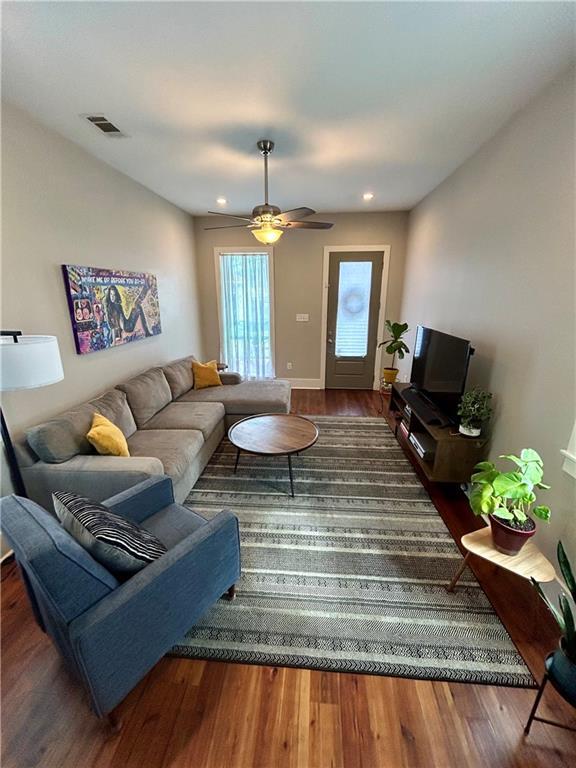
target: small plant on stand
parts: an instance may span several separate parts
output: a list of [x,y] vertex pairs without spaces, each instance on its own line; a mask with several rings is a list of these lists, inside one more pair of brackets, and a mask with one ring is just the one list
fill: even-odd
[[460,433],[469,437],[476,437],[480,436],[483,425],[490,419],[492,412],[491,402],[492,398],[492,394],[477,387],[463,394],[458,407],[458,414],[460,417],[460,422],[459,429]]
[[512,462],[517,466],[514,471],[500,472],[492,462],[484,461],[476,465],[475,472],[471,478],[470,506],[476,515],[488,515],[492,530],[493,543],[496,549],[504,554],[513,555],[517,554],[525,543],[536,531],[536,524],[532,515],[544,521],[549,521],[551,513],[549,507],[542,505],[534,505],[536,501],[535,489],[550,489],[543,481],[543,462],[538,453],[531,448],[521,450],[520,458],[514,455],[499,456]]
[[404,359],[405,355],[410,352],[408,347],[402,338],[409,329],[408,323],[397,323],[386,320],[385,325],[390,336],[391,337],[378,344],[378,348],[385,346],[386,353],[392,356],[391,366],[383,368],[383,377],[385,384],[388,388],[395,382],[398,374],[398,368],[395,367],[396,354],[400,360]]

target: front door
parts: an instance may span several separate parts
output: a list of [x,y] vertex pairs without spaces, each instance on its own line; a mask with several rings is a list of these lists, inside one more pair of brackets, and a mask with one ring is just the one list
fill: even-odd
[[383,261],[383,252],[334,252],[330,254],[327,325],[326,370],[326,389],[372,389],[373,385]]

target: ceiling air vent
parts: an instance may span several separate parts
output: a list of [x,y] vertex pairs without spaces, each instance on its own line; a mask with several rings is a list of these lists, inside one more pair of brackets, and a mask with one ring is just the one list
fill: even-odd
[[126,137],[126,135],[107,118],[102,115],[81,115],[85,119],[100,131],[110,137]]

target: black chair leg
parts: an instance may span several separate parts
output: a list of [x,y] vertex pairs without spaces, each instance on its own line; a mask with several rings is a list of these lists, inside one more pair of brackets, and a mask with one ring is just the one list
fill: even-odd
[[533,720],[534,720],[536,713],[546,685],[548,681],[548,675],[545,673],[543,680],[539,689],[531,711],[529,717],[528,721],[523,732],[527,735],[529,734]]

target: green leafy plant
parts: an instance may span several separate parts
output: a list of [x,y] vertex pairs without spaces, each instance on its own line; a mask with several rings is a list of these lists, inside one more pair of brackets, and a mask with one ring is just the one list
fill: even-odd
[[463,394],[458,407],[458,413],[462,426],[469,428],[481,428],[484,422],[488,421],[492,413],[491,401],[492,399],[492,394],[477,387]]
[[378,344],[378,348],[386,345],[386,353],[392,356],[392,361],[391,368],[395,368],[395,361],[396,353],[401,361],[406,354],[410,352],[408,347],[402,338],[409,329],[408,323],[396,323],[386,319],[385,326],[391,337]]
[[[559,598],[559,610],[545,594],[540,584],[533,577],[531,581],[553,615],[563,635],[563,646],[566,654],[572,662],[576,663],[576,632],[574,615],[567,595],[563,591]],[[576,582],[572,568],[560,540],[557,547],[557,557],[562,575],[566,586],[575,604],[576,602]]]
[[540,505],[534,506],[536,499],[535,489],[549,489],[550,486],[543,483],[543,461],[535,450],[527,448],[521,451],[520,457],[512,455],[503,455],[499,457],[513,462],[518,467],[515,471],[500,472],[492,462],[484,461],[476,465],[475,472],[471,478],[472,487],[470,495],[470,506],[476,515],[488,514],[500,518],[513,528],[525,529],[526,522],[531,514],[544,521],[550,520],[551,511],[548,506]]

